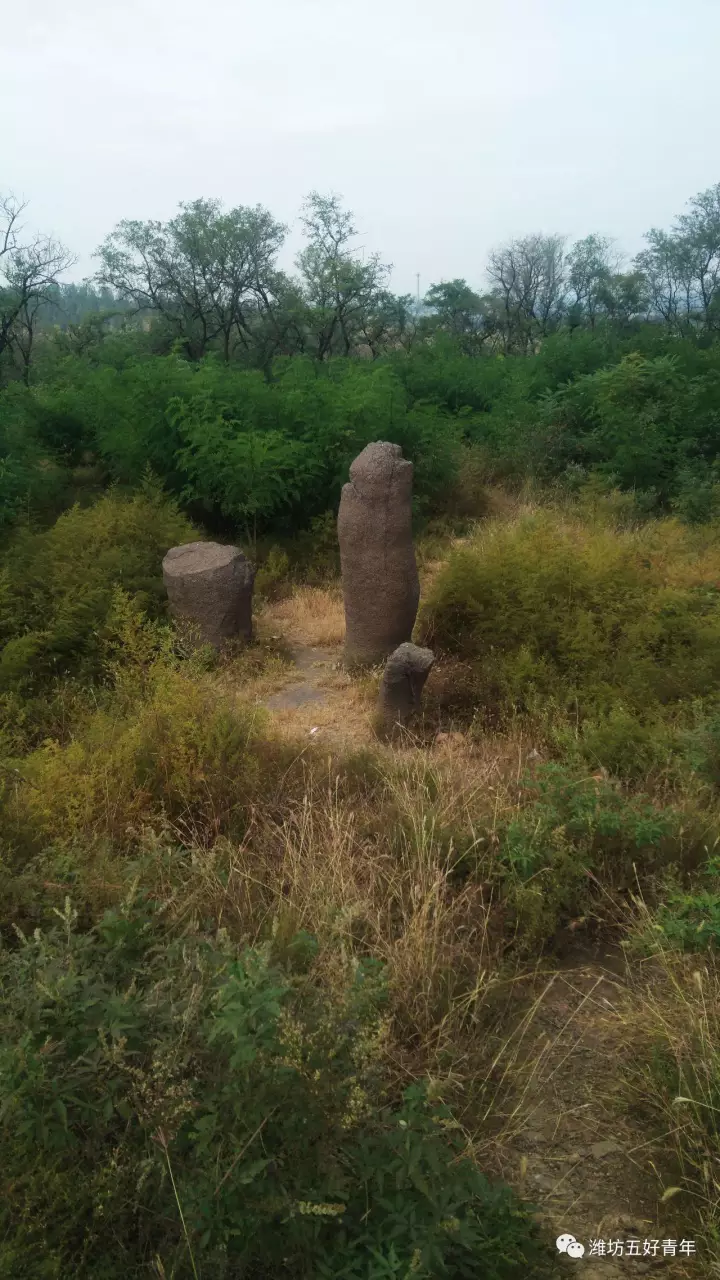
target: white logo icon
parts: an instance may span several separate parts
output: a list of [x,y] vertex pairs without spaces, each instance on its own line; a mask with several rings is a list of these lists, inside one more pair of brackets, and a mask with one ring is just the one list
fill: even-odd
[[585,1250],[584,1245],[576,1240],[574,1236],[568,1233],[563,1233],[557,1238],[556,1243],[557,1250],[562,1253],[567,1253],[568,1257],[578,1258],[583,1257]]

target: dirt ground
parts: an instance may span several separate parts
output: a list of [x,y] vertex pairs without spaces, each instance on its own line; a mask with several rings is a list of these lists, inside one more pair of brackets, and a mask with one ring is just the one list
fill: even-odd
[[[712,1274],[702,1263],[700,1244],[696,1256],[680,1256],[680,1241],[694,1237],[687,1217],[683,1226],[682,1199],[660,1202],[670,1176],[667,1143],[646,1128],[641,1117],[629,1110],[621,1094],[621,1074],[629,1057],[633,1020],[633,991],[623,956],[601,949],[584,960],[570,954],[565,965],[551,974],[533,1020],[533,1031],[525,1046],[528,1064],[527,1081],[519,1091],[513,1125],[498,1146],[501,1174],[536,1205],[555,1236],[568,1232],[585,1245],[585,1257],[567,1265],[579,1268],[588,1280],[614,1280],[630,1274],[681,1277]],[[665,1240],[676,1240],[675,1256],[663,1249]]]

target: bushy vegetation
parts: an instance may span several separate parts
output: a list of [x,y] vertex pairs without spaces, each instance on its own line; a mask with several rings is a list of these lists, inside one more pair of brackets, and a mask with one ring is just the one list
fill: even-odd
[[[426,990],[410,986],[419,1011],[406,1010],[408,965],[427,966],[418,927],[425,913],[416,896],[418,865],[409,846],[403,872],[388,817],[404,796],[363,761],[347,761],[332,798],[319,766],[314,782],[289,745],[274,741],[256,710],[221,696],[213,678],[174,653],[167,634],[116,596],[118,642],[100,707],[83,709],[66,744],[51,740],[13,763],[3,780],[1,975],[3,1051],[0,1058],[3,1164],[10,1185],[2,1257],[4,1275],[77,1275],[144,1274],[148,1266],[177,1275],[433,1276],[550,1274],[549,1255],[525,1209],[481,1174],[440,1092],[391,1068],[386,1038],[423,1028],[419,1010],[450,998],[442,962]],[[372,872],[378,914],[359,929],[357,887],[350,884],[352,814],[364,796],[383,836]],[[464,948],[455,975],[463,990],[478,958]],[[326,887],[329,860],[350,857],[331,896]],[[381,921],[391,894],[396,899],[391,928]],[[310,830],[309,787],[317,796]],[[443,859],[430,843],[424,856]],[[246,871],[233,863],[246,851]]]
[[499,524],[452,554],[434,582],[419,625],[426,641],[465,661],[465,682],[457,684],[456,703],[483,726],[520,716],[540,721],[567,746],[569,730],[592,760],[623,776],[640,776],[653,766],[652,743],[665,752],[667,728],[688,718],[688,707],[704,705],[712,713],[720,676],[720,614],[718,543],[713,534],[694,533],[670,519],[626,530],[596,524],[592,527],[552,511],[541,511],[512,524]]
[[88,678],[98,675],[113,630],[112,613],[115,588],[122,588],[133,605],[154,618],[164,614],[166,603],[159,566],[169,547],[198,536],[189,523],[162,494],[147,486],[127,501],[110,492],[88,510],[76,506],[64,513],[50,529],[34,532],[26,528],[13,542],[12,553],[6,558],[0,582],[0,640],[4,643],[0,660],[0,694],[15,691],[33,692],[53,677],[72,674]]
[[192,515],[220,529],[292,533],[335,506],[351,460],[372,438],[396,441],[416,465],[416,512],[427,517],[445,507],[462,474],[482,455],[484,476],[559,482],[570,493],[594,475],[608,487],[635,493],[639,512],[662,514],[674,509],[686,523],[707,523],[720,509],[715,461],[720,427],[720,369],[716,345],[703,350],[688,340],[653,333],[655,348],[641,334],[614,346],[601,333],[548,336],[538,355],[467,357],[443,342],[374,362],[335,361],[318,366],[302,355],[276,361],[269,374],[225,365],[210,355],[195,364],[175,355],[138,358],[131,350],[118,364],[96,363],[83,356],[63,356],[41,384],[30,390],[13,385],[0,395],[0,445],[6,459],[0,477],[4,523],[8,528],[24,517],[51,519],[86,472],[95,482],[137,486],[149,466]]
[[[498,1183],[486,1181],[452,1121],[459,1107],[473,1136],[487,1104],[498,1041],[497,1000],[509,968],[532,958],[580,919],[586,931],[609,929],[631,908],[639,877],[652,906],[653,934],[682,947],[712,942],[713,867],[703,855],[716,819],[680,788],[664,800],[587,770],[560,733],[573,718],[567,688],[586,700],[587,724],[612,724],[632,763],[637,751],[617,708],[642,725],[647,698],[661,719],[692,694],[695,718],[676,728],[707,787],[713,787],[713,718],[696,706],[712,694],[713,666],[703,665],[705,627],[713,622],[714,531],[650,522],[633,532],[594,528],[551,509],[524,520],[488,522],[482,556],[471,542],[436,577],[428,608],[445,646],[458,651],[478,697],[506,713],[529,683],[503,684],[516,670],[518,645],[544,646],[548,681],[527,704],[548,740],[555,731],[557,761],[488,789],[474,771],[466,783],[430,760],[391,764],[363,755],[335,760],[330,788],[325,757],[276,738],[261,711],[226,690],[244,679],[249,654],[216,671],[189,655],[163,618],[159,566],[166,543],[195,534],[169,501],[148,486],[135,496],[112,494],[17,542],[35,571],[12,579],[24,608],[43,610],[50,635],[63,602],[92,585],[91,626],[77,638],[74,676],[40,668],[8,682],[2,783],[3,1015],[4,1164],[11,1170],[4,1266],[10,1276],[31,1266],[101,1277],[118,1267],[196,1274],[440,1274],[517,1276],[525,1266],[551,1272],[531,1220]],[[644,637],[648,615],[662,644],[635,669],[619,660],[629,627]],[[478,574],[456,592],[462,616],[446,607],[459,562]],[[268,595],[289,570],[278,549],[268,560]],[[493,705],[483,659],[492,643],[498,652]],[[484,618],[485,591],[501,611],[502,629]],[[617,617],[611,630],[577,621],[605,616]],[[679,615],[657,607],[679,593]],[[318,1135],[308,1145],[300,1114]],[[52,580],[56,594],[32,599]],[[697,589],[703,608],[684,607]],[[464,1096],[454,1077],[462,1057]],[[234,1054],[243,1052],[243,1090]],[[363,1100],[348,1129],[344,1117]],[[40,571],[52,555],[53,578]]]
[[[567,249],[560,237],[529,236],[490,254],[487,294],[477,293],[461,280],[432,285],[421,309],[387,292],[387,268],[376,255],[361,263],[354,252],[354,222],[335,197],[309,196],[302,215],[307,241],[292,279],[277,270],[274,260],[286,231],[263,209],[223,210],[215,200],[188,203],[169,224],[122,222],[102,245],[96,289],[52,283],[68,256],[50,242],[46,245],[48,277],[29,277],[16,297],[8,272],[0,360],[0,517],[5,530],[22,519],[51,520],[78,482],[138,484],[148,465],[192,515],[226,531],[294,533],[334,507],[351,458],[373,437],[397,441],[415,464],[418,515],[430,516],[444,505],[465,464],[462,442],[481,448],[489,475],[559,479],[571,487],[591,473],[637,494],[645,511],[675,509],[691,523],[711,519],[718,507],[717,453],[720,404],[717,322],[717,187],[699,195],[669,234],[653,231],[632,272],[618,271],[610,241],[595,235]],[[25,262],[13,200],[0,204],[7,231],[6,263]]]
[[[50,504],[49,480],[34,479],[49,457],[56,468],[88,454],[98,461],[107,479],[137,487],[149,467],[192,514],[248,537],[260,530],[302,528],[336,504],[351,461],[366,444],[379,437],[399,443],[416,465],[416,500],[419,513],[433,509],[451,486],[458,470],[460,435],[457,425],[438,405],[411,405],[401,382],[388,367],[339,362],[319,368],[303,357],[283,362],[270,382],[260,372],[228,368],[210,357],[195,366],[176,356],[130,361],[121,368],[88,366],[87,362],[69,358],[60,366],[55,381],[36,391],[0,399],[0,416],[7,414],[8,449],[14,436],[26,429],[35,446],[3,477],[7,488],[7,519],[19,518],[21,497],[39,517]],[[30,488],[23,492],[22,476]]]
[[491,1187],[468,1158],[442,1104],[414,1086],[395,1105],[386,1097],[378,1062],[385,1004],[382,969],[369,962],[326,964],[325,993],[312,973],[313,939],[298,933],[277,957],[272,944],[240,951],[224,937],[169,936],[161,908],[137,892],[80,933],[69,898],[55,925],[0,953],[2,1165],[13,1194],[3,1207],[2,1271],[5,1276],[143,1276],[154,1263],[156,1274],[268,1277],[473,1276],[536,1274],[544,1255],[507,1190]]

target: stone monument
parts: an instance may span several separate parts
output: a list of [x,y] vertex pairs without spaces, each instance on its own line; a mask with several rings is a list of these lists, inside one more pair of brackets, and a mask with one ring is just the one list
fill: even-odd
[[414,712],[420,710],[422,691],[435,659],[433,651],[408,643],[402,643],[390,656],[386,665],[379,691],[379,707],[384,725],[389,728],[396,724],[404,724]]
[[239,637],[249,640],[252,635],[252,595],[255,571],[239,548],[208,542],[193,542],[169,549],[162,562],[163,576],[172,615],[177,619],[193,624],[203,642],[218,648],[228,639]]
[[419,582],[412,538],[412,463],[403,459],[400,445],[376,441],[367,446],[350,465],[350,482],[343,487],[338,517],[338,526],[346,626],[345,659],[352,663],[374,663],[383,660],[401,644],[410,640],[419,605]]

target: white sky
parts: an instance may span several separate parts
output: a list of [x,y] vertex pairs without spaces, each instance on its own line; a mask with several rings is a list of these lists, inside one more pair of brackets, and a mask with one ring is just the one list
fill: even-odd
[[302,199],[311,189],[338,193],[355,214],[363,243],[394,264],[392,288],[414,292],[417,271],[423,293],[432,282],[461,275],[479,287],[488,250],[508,237],[541,230],[577,237],[598,230],[633,254],[651,225],[667,226],[691,196],[720,180],[720,0],[360,0],[35,0],[3,0],[0,27],[0,189],[29,199],[28,224],[58,236],[80,257],[74,279],[93,271],[92,250],[121,218],[170,218],[181,200],[218,196],[226,205],[262,203],[295,229],[283,262],[288,267],[299,244],[296,219]]

